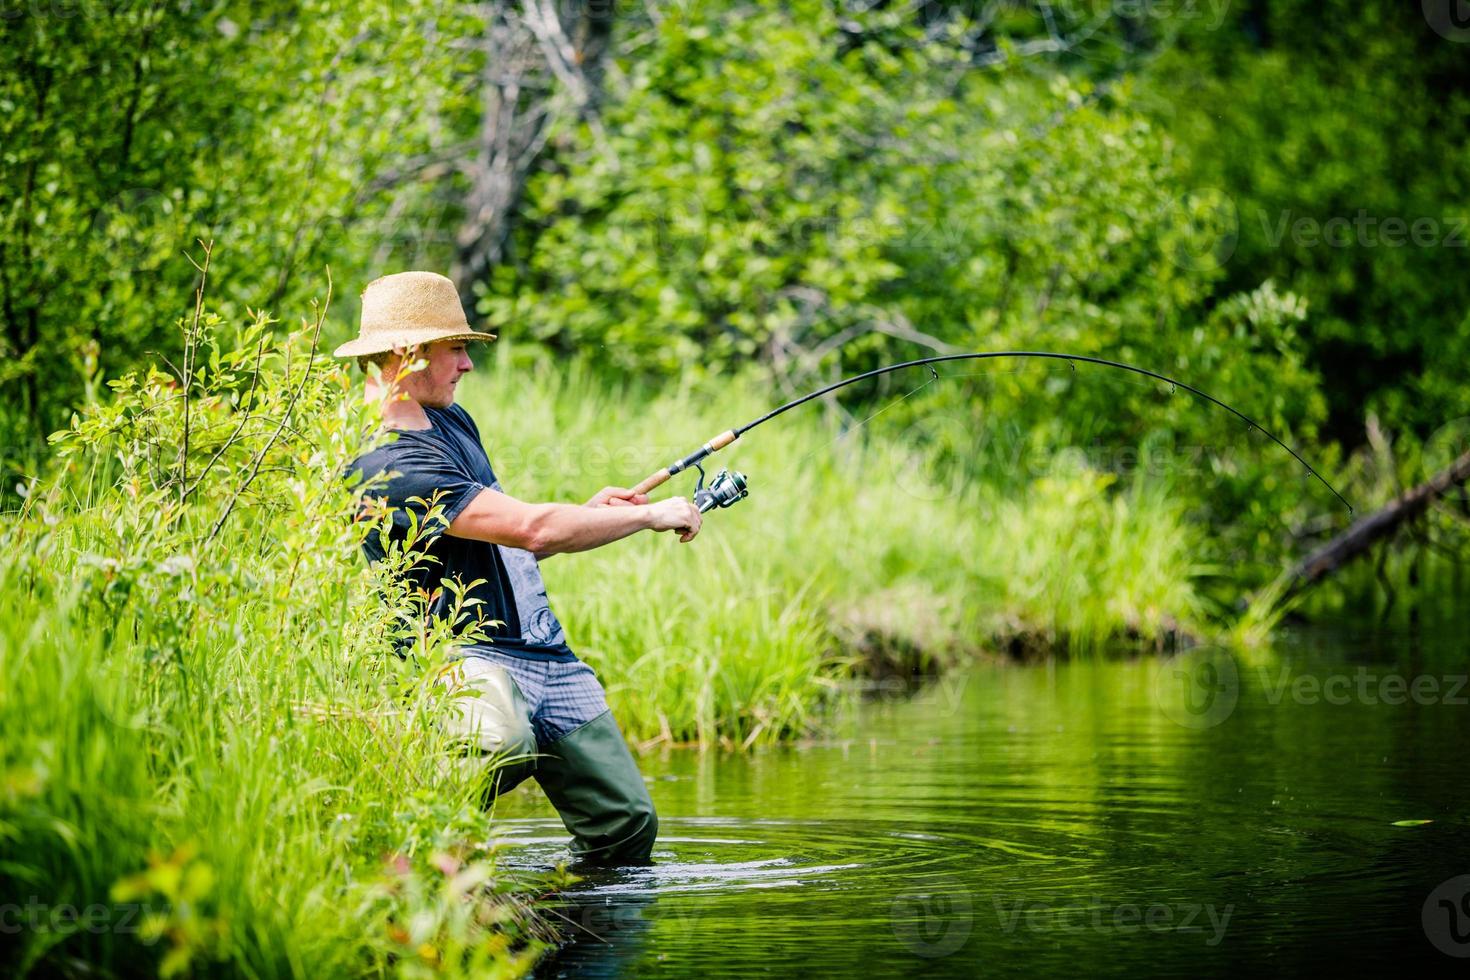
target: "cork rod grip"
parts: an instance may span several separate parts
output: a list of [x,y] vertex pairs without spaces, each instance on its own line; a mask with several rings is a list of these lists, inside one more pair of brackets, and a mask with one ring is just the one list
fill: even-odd
[[690,455],[650,475],[632,489],[637,493],[646,493],[664,483],[673,475],[697,463],[703,459],[733,442],[738,437],[734,430],[727,430],[712,439]]
[[633,488],[634,493],[644,494],[655,488],[668,480],[671,474],[667,468],[664,468],[646,478]]

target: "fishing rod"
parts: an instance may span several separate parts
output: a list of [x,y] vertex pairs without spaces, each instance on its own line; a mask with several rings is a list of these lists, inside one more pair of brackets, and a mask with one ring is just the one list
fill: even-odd
[[693,500],[701,514],[715,507],[728,507],[748,496],[748,482],[744,474],[721,469],[706,488],[702,461],[758,426],[794,408],[844,387],[877,376],[919,366],[928,366],[934,381],[941,377],[933,365],[941,362],[1001,358],[1035,358],[1067,361],[1075,371],[1077,361],[1128,371],[1169,384],[1172,389],[1182,388],[1228,411],[1248,424],[1248,430],[1257,429],[1286,451],[1342,502],[1351,516],[1354,509],[1344,496],[1295,450],[1253,419],[1226,403],[1187,383],[1135,365],[1089,356],[1040,351],[1000,351],[939,355],[890,365],[843,379],[787,403],[743,425],[717,435],[695,451],[648,476],[634,488],[634,493],[646,493],[686,469],[694,466],[700,473]]

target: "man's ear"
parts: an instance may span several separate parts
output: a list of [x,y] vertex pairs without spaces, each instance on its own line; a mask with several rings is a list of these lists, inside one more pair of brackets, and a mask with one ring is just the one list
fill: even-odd
[[387,355],[381,365],[382,377],[386,380],[392,382],[402,379],[405,366],[412,362],[407,358],[405,348],[395,347]]

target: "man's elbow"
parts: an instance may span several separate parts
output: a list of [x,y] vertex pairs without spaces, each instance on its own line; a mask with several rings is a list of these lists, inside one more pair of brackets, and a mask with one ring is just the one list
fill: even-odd
[[476,512],[467,511],[450,524],[449,534],[503,546],[526,550],[538,555],[559,550],[561,530],[551,505],[524,505],[519,512],[494,511]]
[[561,530],[554,507],[550,505],[536,506],[518,534],[519,540],[511,545],[530,552],[539,557],[557,553],[561,548]]

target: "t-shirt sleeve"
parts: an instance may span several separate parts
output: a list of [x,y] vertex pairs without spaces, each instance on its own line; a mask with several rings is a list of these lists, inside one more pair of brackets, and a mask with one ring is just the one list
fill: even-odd
[[[441,533],[485,487],[446,454],[427,445],[395,443],[383,471],[389,474],[387,483],[369,492],[369,496],[384,497],[393,509],[394,538],[408,532],[412,513],[426,537],[434,537]],[[431,503],[442,508],[443,525],[437,522],[430,528],[426,523]]]

